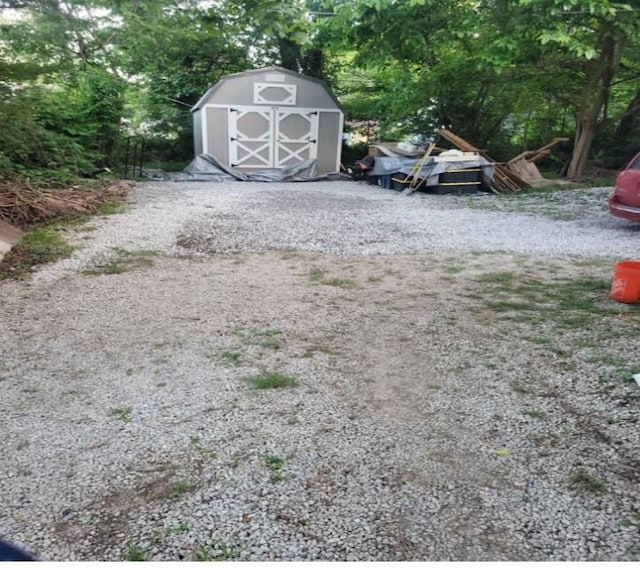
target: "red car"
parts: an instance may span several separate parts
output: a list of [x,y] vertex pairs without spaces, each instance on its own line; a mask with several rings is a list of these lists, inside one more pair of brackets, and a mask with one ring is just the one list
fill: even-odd
[[609,210],[612,215],[635,221],[640,221],[640,152],[631,161],[617,176],[614,193],[609,198]]

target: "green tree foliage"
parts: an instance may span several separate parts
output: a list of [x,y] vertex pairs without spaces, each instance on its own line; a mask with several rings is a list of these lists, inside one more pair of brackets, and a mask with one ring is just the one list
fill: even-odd
[[0,169],[5,170],[54,170],[63,175],[90,175],[111,163],[122,116],[125,82],[109,69],[109,40],[113,32],[104,18],[91,12],[98,6],[84,2],[28,1],[4,2],[11,9],[0,23],[0,113],[7,121],[7,128],[0,142]]
[[638,91],[637,58],[640,3],[581,0],[410,0],[399,2],[392,0],[326,0],[324,7],[335,15],[323,22],[335,45],[354,56],[349,61],[369,76],[371,81],[354,84],[342,73],[340,83],[347,108],[361,118],[366,103],[387,134],[424,131],[431,126],[445,125],[504,160],[523,148],[545,144],[552,136],[573,135],[575,139],[569,174],[579,178],[584,169],[595,135],[600,135],[601,146],[612,146],[608,134],[616,132],[615,123],[626,120],[623,130],[630,145],[634,139],[633,134],[640,110],[631,101]]
[[186,161],[192,156],[191,105],[223,75],[273,63],[328,80],[337,92],[351,120],[379,124],[382,136],[429,135],[444,125],[503,160],[526,148],[541,146],[555,136],[571,136],[574,142],[566,147],[569,175],[580,178],[589,157],[616,168],[640,144],[640,1],[599,0],[225,0],[0,0],[0,118],[5,126],[0,141],[0,170],[57,170],[71,174],[94,175],[118,164],[126,136],[142,136],[159,157]]

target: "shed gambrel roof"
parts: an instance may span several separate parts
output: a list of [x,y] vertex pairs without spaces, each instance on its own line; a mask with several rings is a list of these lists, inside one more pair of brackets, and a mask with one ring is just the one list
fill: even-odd
[[223,77],[208,89],[204,94],[191,109],[191,113],[199,110],[204,104],[220,87],[225,82],[231,81],[235,78],[268,72],[276,72],[286,74],[298,78],[302,78],[308,81],[316,83],[323,88],[335,103],[338,109],[343,110],[341,105],[325,81],[289,70],[278,66],[271,66],[263,68],[227,75]]

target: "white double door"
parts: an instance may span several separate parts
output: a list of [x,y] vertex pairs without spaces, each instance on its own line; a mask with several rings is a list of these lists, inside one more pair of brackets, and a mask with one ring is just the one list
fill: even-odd
[[248,106],[228,108],[229,153],[230,165],[237,168],[284,168],[303,161],[317,158],[319,113],[311,109]]

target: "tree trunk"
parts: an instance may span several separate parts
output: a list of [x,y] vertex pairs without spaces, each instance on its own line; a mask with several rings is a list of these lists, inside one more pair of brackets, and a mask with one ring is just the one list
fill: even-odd
[[575,137],[573,154],[567,172],[567,177],[574,180],[578,180],[583,176],[594,137],[596,133],[596,122],[589,120],[585,120],[582,124],[578,124]]
[[622,42],[605,32],[599,42],[597,59],[588,61],[586,65],[586,79],[583,88],[577,120],[573,154],[567,172],[567,178],[577,180],[582,179],[590,152],[593,140],[601,123],[601,115],[606,108],[608,101],[610,86],[616,70],[619,64],[622,47]]

